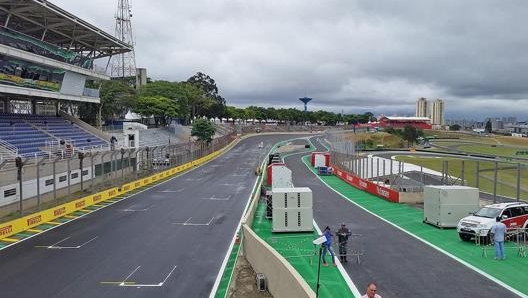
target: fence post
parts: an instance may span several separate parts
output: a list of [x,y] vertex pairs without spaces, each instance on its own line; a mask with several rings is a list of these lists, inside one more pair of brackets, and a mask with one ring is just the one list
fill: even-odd
[[521,164],[519,163],[517,163],[517,170],[516,193],[516,201],[519,202],[520,200],[520,182],[521,168]]
[[464,186],[465,184],[465,162],[462,158],[461,163],[461,185]]
[[499,162],[495,161],[494,172],[493,193],[493,202],[496,203],[497,187],[497,181],[498,163]]
[[480,178],[479,177],[480,173],[479,175],[480,169],[480,161],[477,160],[476,167],[476,186],[474,187],[479,188],[479,182]]

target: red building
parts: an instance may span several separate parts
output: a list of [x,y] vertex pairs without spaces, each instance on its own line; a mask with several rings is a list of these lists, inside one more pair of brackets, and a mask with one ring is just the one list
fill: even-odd
[[430,129],[433,127],[430,123],[430,119],[426,117],[399,117],[395,116],[391,117],[387,116],[383,116],[378,119],[379,127],[384,128],[391,127],[395,129],[403,129],[404,127],[409,125],[421,129]]

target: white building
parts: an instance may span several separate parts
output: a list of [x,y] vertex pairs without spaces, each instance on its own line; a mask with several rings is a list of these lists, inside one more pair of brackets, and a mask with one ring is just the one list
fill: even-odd
[[434,126],[444,126],[445,124],[445,120],[444,116],[445,110],[444,105],[444,101],[440,99],[436,99],[433,103],[431,109],[431,124]]
[[429,117],[428,112],[428,106],[427,99],[423,97],[422,97],[418,99],[416,103],[416,111],[415,116],[418,117]]

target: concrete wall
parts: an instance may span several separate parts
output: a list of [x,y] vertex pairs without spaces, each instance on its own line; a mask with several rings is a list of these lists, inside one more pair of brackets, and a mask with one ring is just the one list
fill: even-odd
[[246,258],[256,273],[263,273],[266,277],[269,292],[276,298],[283,297],[310,298],[315,297],[315,293],[306,282],[284,257],[278,253],[268,244],[257,235],[251,228],[261,194],[260,187],[264,176],[262,176],[258,187],[259,191],[256,191],[254,195],[251,199],[250,205],[242,221],[241,232],[242,249],[241,252]]
[[423,192],[399,192],[399,203],[412,203],[410,204],[423,203],[424,201],[424,196]]
[[285,297],[308,298],[315,298],[315,293],[306,282],[299,274],[289,263],[286,259],[279,254],[269,245],[255,234],[247,224],[242,225],[243,237],[242,247],[246,258],[256,272],[265,274],[266,279],[269,292],[276,298]]

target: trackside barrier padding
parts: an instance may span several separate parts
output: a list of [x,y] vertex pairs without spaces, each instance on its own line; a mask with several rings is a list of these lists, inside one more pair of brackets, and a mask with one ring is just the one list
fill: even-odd
[[114,197],[119,194],[118,188],[115,187],[80,199],[57,206],[53,208],[29,215],[6,223],[0,224],[0,239],[8,237],[44,223],[48,222],[63,216]]
[[377,185],[377,184],[354,175],[340,169],[332,165],[334,168],[334,173],[335,175],[349,184],[357,188],[379,197],[392,202],[400,203],[399,192],[387,187]]
[[10,236],[27,230],[44,223],[52,221],[63,216],[101,202],[119,195],[160,180],[206,162],[221,154],[224,150],[214,152],[206,156],[190,162],[150,176],[139,180],[124,184],[119,188],[115,187],[95,194],[90,195],[74,201],[70,202],[39,212],[14,220],[4,223],[0,223],[0,239],[6,238]]

